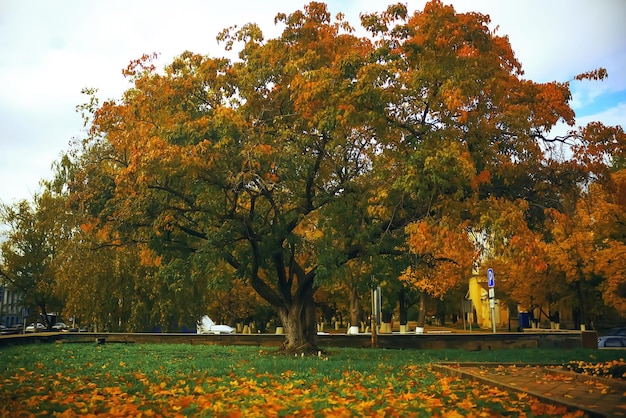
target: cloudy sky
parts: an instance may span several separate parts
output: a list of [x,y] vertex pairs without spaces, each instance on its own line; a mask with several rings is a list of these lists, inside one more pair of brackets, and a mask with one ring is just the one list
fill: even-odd
[[[277,36],[280,30],[272,23],[277,12],[288,13],[301,8],[306,1],[234,0],[223,2],[204,0],[180,0],[176,2],[157,0],[0,0],[0,202],[9,203],[31,198],[39,189],[39,180],[52,177],[51,165],[68,148],[70,140],[84,136],[82,121],[74,108],[85,100],[79,91],[86,87],[98,88],[101,99],[118,98],[128,86],[120,71],[131,61],[146,53],[159,52],[163,65],[185,50],[217,56],[224,55],[223,48],[216,43],[215,36],[222,28],[253,22],[259,24],[267,37]],[[572,103],[579,125],[595,119],[609,125],[626,125],[626,0],[443,0],[447,4],[452,3],[458,12],[475,11],[491,15],[493,27],[499,26],[498,33],[508,35],[513,48],[525,71],[525,77],[536,81],[571,80],[576,74],[600,67],[608,69],[609,78],[602,82],[575,82],[572,86],[574,97]],[[326,1],[332,14],[342,11],[354,26],[359,26],[358,13],[380,11],[398,0]],[[410,11],[422,10],[425,0],[407,1]]]

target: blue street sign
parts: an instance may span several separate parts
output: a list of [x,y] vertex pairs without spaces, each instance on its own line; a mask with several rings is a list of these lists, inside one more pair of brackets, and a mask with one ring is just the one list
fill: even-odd
[[494,273],[492,268],[489,268],[487,272],[488,280],[488,287],[492,288],[493,287],[495,286],[495,282]]

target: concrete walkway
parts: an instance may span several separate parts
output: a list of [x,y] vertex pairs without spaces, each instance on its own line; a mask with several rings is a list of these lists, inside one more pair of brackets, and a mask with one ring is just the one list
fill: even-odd
[[433,365],[434,369],[446,374],[480,382],[509,391],[527,393],[539,399],[543,402],[567,406],[571,411],[580,410],[590,417],[626,417],[626,381],[615,379],[602,378],[564,371],[560,368],[537,365],[516,365],[508,364],[504,365],[488,363],[474,363],[446,364],[442,363]]

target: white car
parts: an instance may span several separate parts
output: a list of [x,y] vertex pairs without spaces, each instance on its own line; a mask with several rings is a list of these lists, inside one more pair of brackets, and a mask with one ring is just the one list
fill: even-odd
[[[35,332],[35,325],[36,324],[32,323],[26,327],[25,330],[26,333],[31,333]],[[43,324],[38,322],[36,325],[37,329],[37,332],[40,332],[46,330],[46,328]]]
[[53,330],[58,331],[66,331],[68,328],[66,324],[62,322],[56,322],[52,327]]

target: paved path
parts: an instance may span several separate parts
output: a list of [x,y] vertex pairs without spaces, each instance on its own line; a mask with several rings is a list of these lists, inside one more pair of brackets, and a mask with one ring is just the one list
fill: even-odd
[[503,365],[488,363],[462,363],[458,364],[444,363],[433,365],[435,369],[445,373],[477,381],[507,390],[527,393],[547,403],[564,405],[573,410],[582,410],[590,417],[626,417],[626,382],[615,379],[602,378],[565,371],[559,368],[536,365]]

